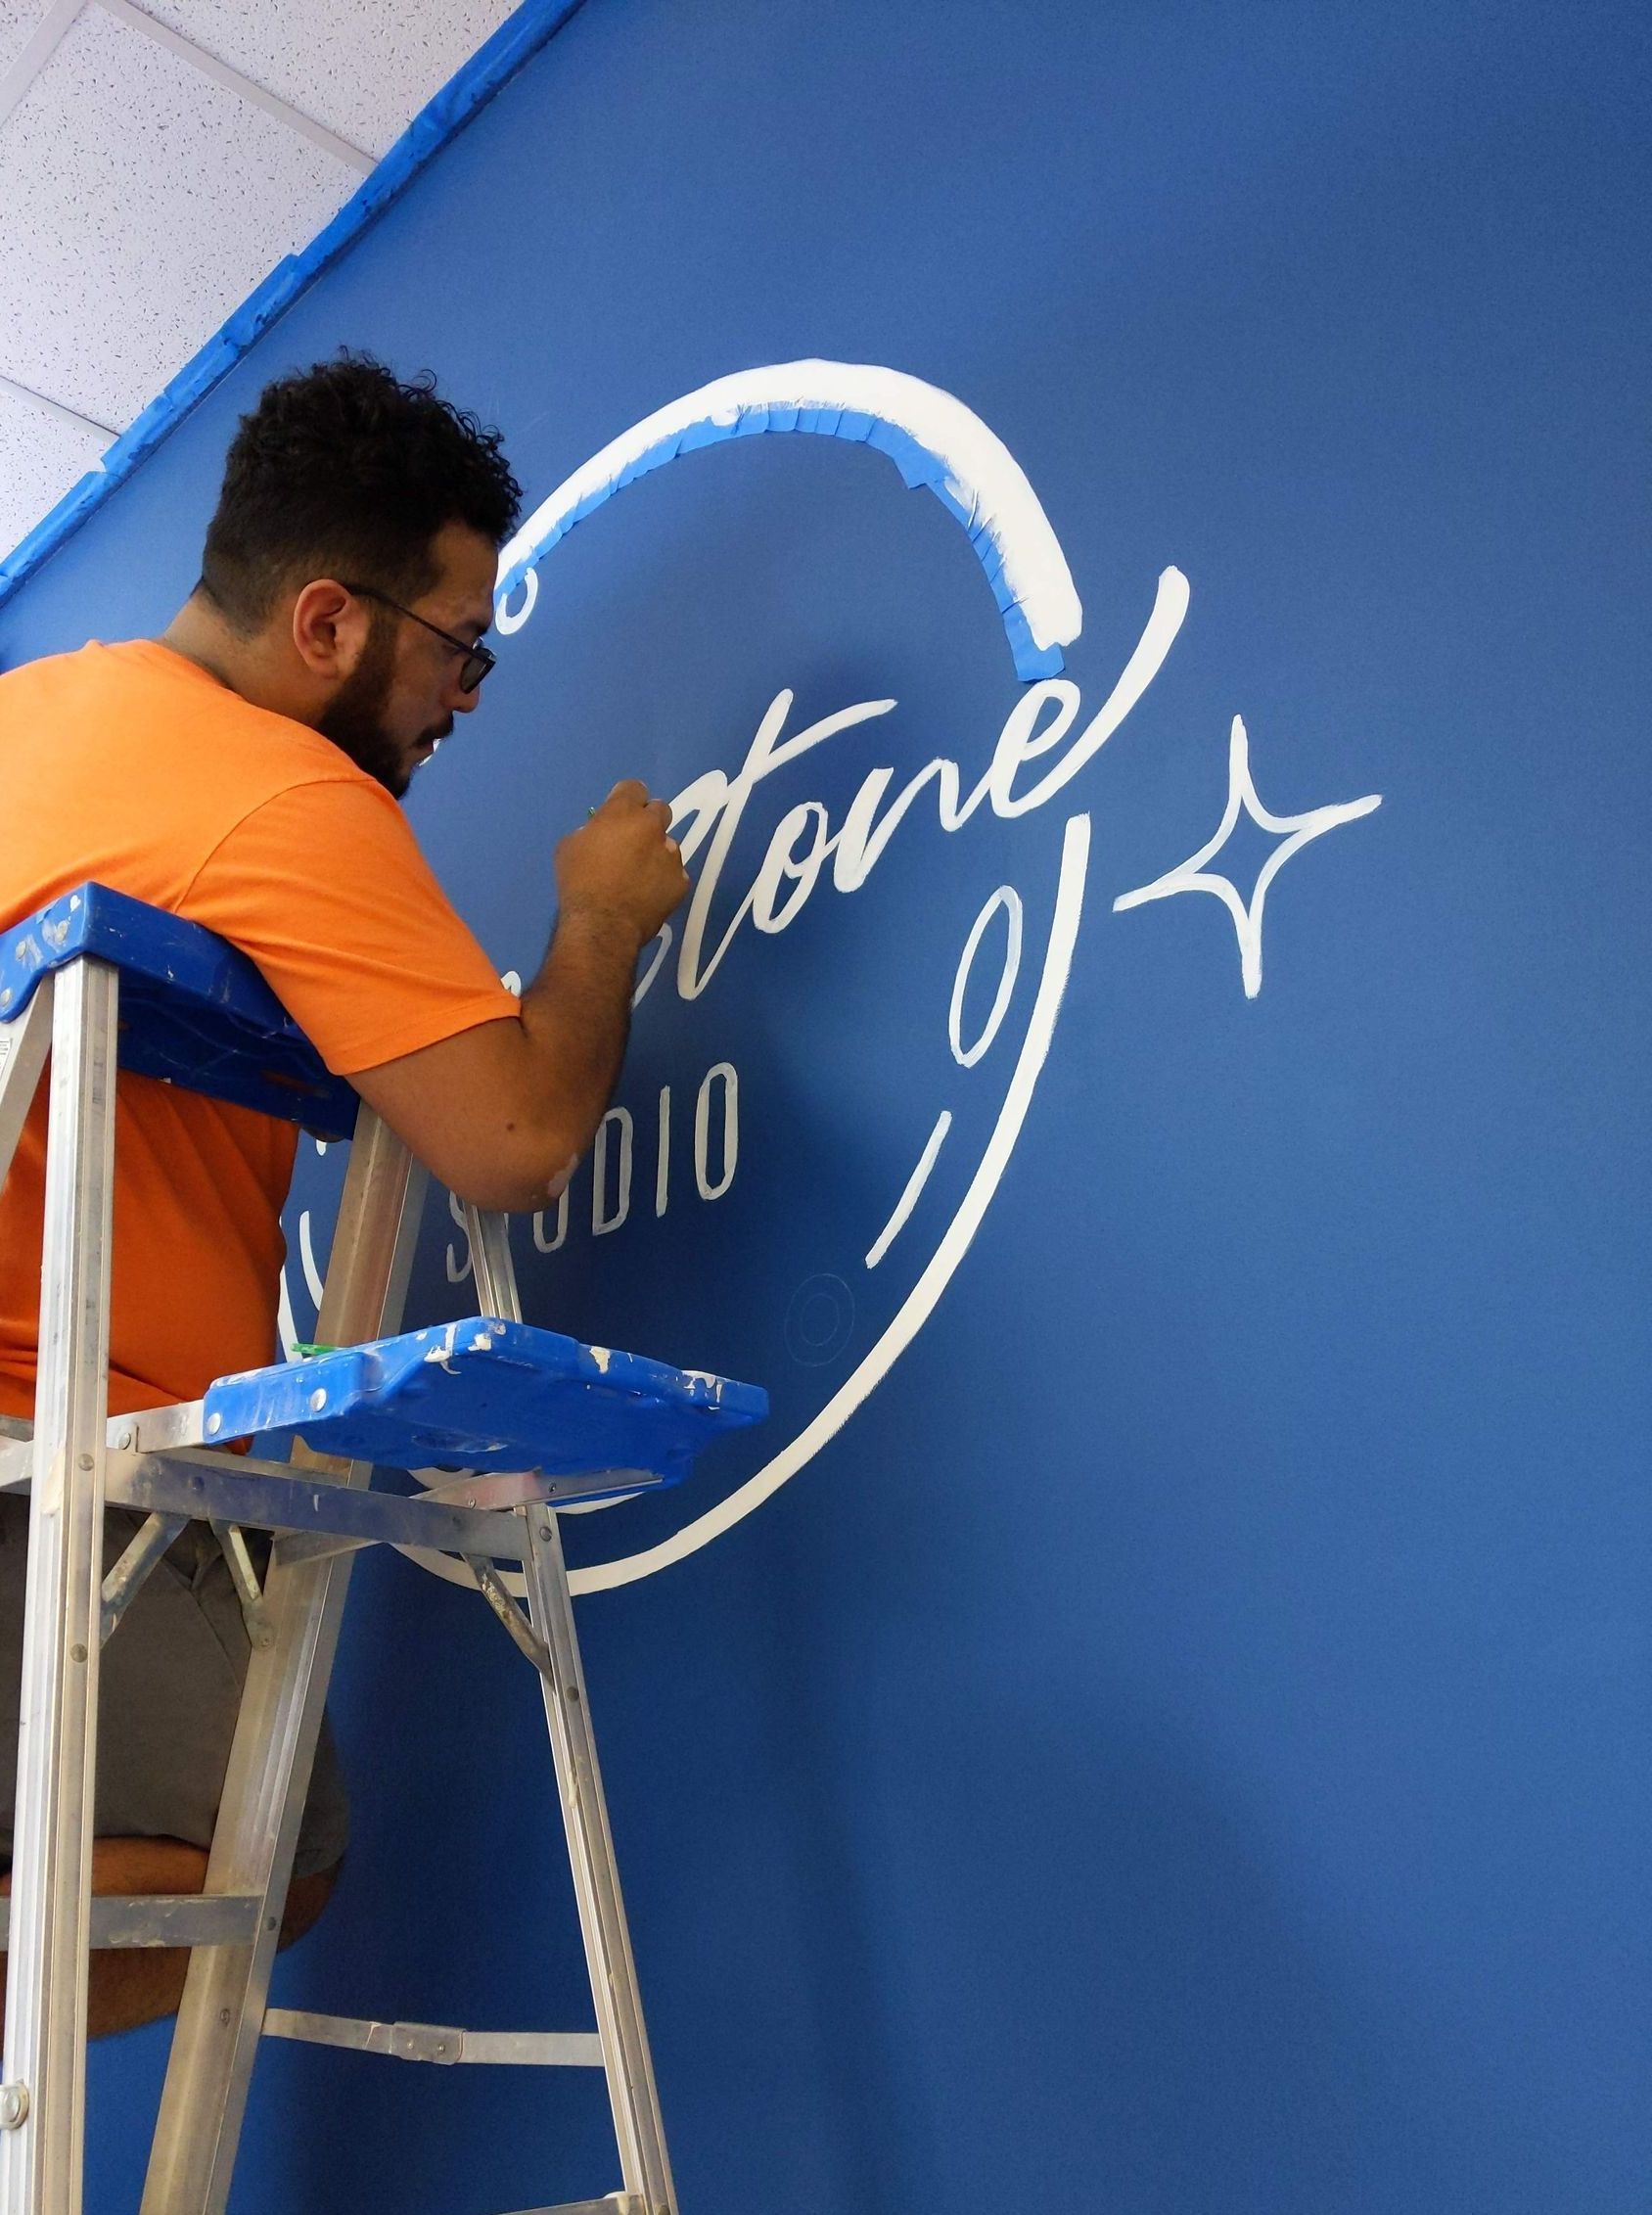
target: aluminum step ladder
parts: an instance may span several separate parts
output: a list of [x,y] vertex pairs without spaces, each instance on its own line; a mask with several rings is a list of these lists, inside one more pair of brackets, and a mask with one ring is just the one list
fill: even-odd
[[[767,1413],[757,1388],[581,1344],[522,1323],[504,1218],[467,1210],[482,1315],[438,1329],[399,1331],[425,1179],[402,1143],[323,1066],[250,961],[197,925],[88,884],[0,935],[0,1182],[51,1057],[39,1361],[34,1424],[0,1417],[0,1487],[29,1487],[31,1504],[0,2122],[0,2215],[82,2215],[88,1946],[163,1944],[193,1949],[141,2204],[145,2215],[223,2215],[258,2041],[276,2034],[426,2061],[602,2066],[618,2141],[620,2190],[535,2215],[678,2215],[594,1743],[555,1510],[567,1499],[616,1496],[681,1480],[702,1446]],[[354,1550],[377,1543],[460,1556],[515,1643],[539,1671],[596,2014],[596,2033],[486,2033],[270,2009],[268,1985]],[[198,1402],[109,1417],[107,1381],[116,1064],[353,1141],[317,1327],[319,1357],[218,1379]],[[203,1895],[91,1900],[98,1653],[147,1574],[192,1517],[208,1521],[225,1546],[252,1649]],[[414,1470],[436,1463],[463,1472],[413,1499],[370,1488],[373,1465]],[[102,1576],[105,1503],[146,1516],[120,1561]],[[242,1533],[271,1532],[270,1566],[259,1582]],[[525,1618],[501,1578],[498,1563],[521,1565],[529,1604]]]

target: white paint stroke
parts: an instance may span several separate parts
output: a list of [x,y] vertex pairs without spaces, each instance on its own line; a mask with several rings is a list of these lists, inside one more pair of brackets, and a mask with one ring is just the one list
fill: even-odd
[[[697,1095],[694,1130],[695,1172],[698,1191],[703,1200],[713,1201],[727,1193],[736,1173],[739,1149],[739,1102],[738,1072],[732,1064],[725,1061],[712,1065],[704,1076]],[[721,1179],[713,1185],[709,1171],[711,1089],[712,1080],[721,1078],[723,1096]]]
[[668,1084],[660,1087],[657,1127],[657,1166],[655,1211],[658,1220],[667,1213],[669,1191],[671,1088]]
[[[593,1237],[604,1235],[621,1227],[629,1214],[632,1179],[634,1125],[629,1110],[619,1104],[607,1111],[596,1131],[593,1149],[591,1231]],[[609,1131],[611,1124],[619,1134],[617,1189],[613,1214],[606,1213],[609,1149]]]
[[664,963],[673,942],[673,929],[669,922],[662,926],[654,955],[633,992],[631,1005],[633,1012],[651,988]]
[[312,1301],[319,1313],[324,1291],[323,1273],[317,1265],[313,1249],[310,1211],[305,1210],[300,1213],[298,1226],[298,1238],[300,1257],[306,1282]]
[[[1339,826],[1373,812],[1383,802],[1376,794],[1347,804],[1328,806],[1290,817],[1272,814],[1258,799],[1250,766],[1248,734],[1242,718],[1236,715],[1231,725],[1228,798],[1218,830],[1197,853],[1150,884],[1120,896],[1113,904],[1116,913],[1186,892],[1201,891],[1215,895],[1227,906],[1234,923],[1241,954],[1242,978],[1247,998],[1259,996],[1262,979],[1262,933],[1266,893],[1285,862],[1310,841]],[[1270,854],[1257,877],[1249,904],[1229,879],[1205,867],[1218,854],[1237,825],[1241,808],[1262,829],[1282,835],[1282,842]]]
[[678,1563],[749,1515],[810,1460],[869,1396],[929,1318],[978,1230],[1017,1143],[1040,1073],[1047,1057],[1070,971],[1081,915],[1090,841],[1090,817],[1079,813],[1067,821],[1049,943],[1029,1027],[998,1120],[958,1211],[905,1301],[860,1363],[809,1424],[773,1459],[714,1507],[657,1546],[635,1554],[571,1572],[570,1589],[576,1594],[615,1589]]
[[917,1163],[889,1220],[865,1256],[865,1267],[869,1269],[877,1267],[909,1218],[926,1184],[952,1123],[951,1111],[943,1110],[936,1123]]
[[451,1240],[445,1243],[445,1271],[448,1284],[458,1284],[473,1274],[475,1260],[465,1209],[458,1196],[450,1191],[448,1195],[448,1208],[451,1219],[461,1231],[465,1240],[465,1252],[462,1263]]
[[[1067,743],[1080,707],[1079,687],[1067,678],[1042,679],[1022,693],[1003,724],[985,773],[966,796],[959,763],[947,756],[931,759],[891,797],[895,766],[874,766],[863,779],[836,831],[824,801],[806,800],[787,810],[771,834],[763,861],[709,952],[705,949],[726,866],[752,795],[775,772],[842,733],[891,713],[894,699],[862,701],[785,735],[795,696],[789,687],[774,696],[734,777],[714,768],[696,777],[672,799],[672,821],[685,864],[698,863],[679,938],[676,990],[684,1001],[702,995],[746,926],[773,936],[791,927],[824,881],[846,896],[865,885],[914,803],[927,794],[942,831],[956,834],[987,804],[999,818],[1015,819],[1046,805],[1086,767],[1143,697],[1177,636],[1191,598],[1187,578],[1171,566],[1159,575],[1151,615],[1110,695],[1078,735]],[[1023,769],[1033,761],[1048,763],[1028,790],[1015,790]]]
[[532,1239],[537,1251],[548,1254],[558,1251],[565,1242],[569,1230],[570,1199],[569,1185],[565,1184],[557,1200],[557,1224],[554,1236],[547,1241],[543,1229],[544,1210],[535,1212],[531,1219]]
[[[969,935],[956,971],[948,1014],[948,1039],[954,1058],[964,1069],[974,1067],[989,1049],[1007,1012],[1019,974],[1022,955],[1024,913],[1021,898],[1012,885],[998,887],[982,908]],[[964,997],[982,937],[1000,905],[1006,913],[1006,949],[998,987],[986,1026],[972,1046],[964,1048],[961,1036]]]
[[[1065,555],[1031,483],[1006,446],[980,417],[952,393],[889,366],[809,359],[734,371],[662,406],[620,434],[572,474],[537,506],[500,554],[498,577],[502,587],[512,572],[533,562],[571,527],[575,510],[604,493],[645,455],[705,423],[733,426],[745,415],[773,410],[834,410],[870,417],[904,433],[945,469],[947,494],[970,514],[970,536],[987,535],[1000,559],[1004,582],[1040,651],[1072,643],[1081,630],[1082,609]],[[517,630],[531,610],[531,597],[523,608],[500,615],[500,630]]]
[[[1017,1142],[1032,1090],[1050,1046],[1081,913],[1089,845],[1089,817],[1080,814],[1067,824],[1050,936],[1037,998],[999,1119],[961,1206],[930,1264],[875,1346],[807,1429],[723,1504],[651,1551],[570,1574],[574,1592],[610,1589],[663,1569],[719,1535],[757,1507],[808,1461],[875,1388],[925,1323],[976,1232]],[[890,1224],[866,1260],[870,1268],[903,1223],[951,1122],[950,1111],[944,1111]],[[474,1581],[461,1563],[439,1553],[398,1546],[403,1555],[445,1582],[474,1590]],[[560,1505],[558,1516],[603,1512],[624,1502],[620,1497]],[[518,1598],[526,1597],[526,1581],[520,1572],[501,1572],[502,1583]],[[435,1468],[411,1472],[422,1485],[439,1484],[444,1473]]]

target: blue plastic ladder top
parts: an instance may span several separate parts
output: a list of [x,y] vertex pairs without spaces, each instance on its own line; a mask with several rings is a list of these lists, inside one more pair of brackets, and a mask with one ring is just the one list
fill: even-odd
[[[269,1446],[298,1437],[316,1450],[403,1470],[443,1463],[471,1471],[538,1469],[549,1475],[633,1470],[666,1485],[682,1480],[699,1451],[714,1439],[766,1417],[768,1397],[756,1387],[580,1343],[520,1322],[475,1317],[217,1380],[205,1397],[206,1431],[212,1442],[254,1436]],[[22,1015],[42,977],[87,955],[119,969],[119,1065],[342,1139],[352,1133],[360,1102],[350,1086],[330,1073],[251,960],[202,926],[89,882],[0,935],[0,1022]]]
[[444,1464],[470,1471],[537,1469],[548,1475],[635,1470],[667,1485],[681,1480],[704,1446],[767,1416],[767,1395],[757,1387],[577,1342],[547,1330],[492,1317],[473,1317],[217,1380],[205,1396],[205,1423],[209,1442],[255,1435],[265,1444],[299,1438],[315,1450],[403,1470]]
[[353,1131],[360,1102],[351,1086],[331,1074],[250,958],[204,927],[99,885],[88,882],[0,934],[0,1022],[22,1015],[41,978],[85,955],[106,961],[120,970],[119,1060],[126,1069],[302,1126],[323,1138],[346,1138]]

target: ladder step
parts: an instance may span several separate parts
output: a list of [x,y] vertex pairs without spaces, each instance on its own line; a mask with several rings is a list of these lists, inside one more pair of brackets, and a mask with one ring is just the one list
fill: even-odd
[[[605,2061],[597,2033],[475,2032],[456,2027],[413,2022],[390,2022],[271,2007],[263,2016],[263,2035],[372,2053],[400,2059],[449,2065],[461,2063],[503,2065],[602,2067]],[[578,2203],[610,2210],[610,2201]]]
[[535,2209],[519,2211],[519,2215],[648,2215],[644,2199],[638,2194],[620,2193],[598,2199],[590,2199]]
[[497,1510],[451,1507],[442,1502],[348,1487],[297,1475],[283,1463],[248,1463],[233,1456],[181,1454],[138,1456],[110,1470],[105,1494],[109,1503],[137,1511],[225,1522],[247,1528],[330,1534],[341,1542],[381,1543],[520,1559],[528,1542],[521,1519]]
[[[256,1895],[180,1895],[94,1896],[91,1905],[91,1944],[94,1949],[163,1948],[249,1944],[255,1934],[262,1902]],[[8,1946],[11,1900],[0,1898],[0,1951]]]

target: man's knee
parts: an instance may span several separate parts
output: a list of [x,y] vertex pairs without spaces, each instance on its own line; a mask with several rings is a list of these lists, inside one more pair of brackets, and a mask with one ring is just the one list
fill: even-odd
[[[88,2011],[88,2036],[101,2038],[156,2021],[178,2011],[190,1959],[188,1949],[100,1949],[91,1956]],[[98,1895],[155,1895],[198,1893],[204,1888],[207,1859],[206,1851],[179,1840],[161,1838],[102,1838],[93,1842],[93,1892]],[[284,1949],[313,1926],[336,1886],[340,1867],[292,1879],[279,1943]],[[5,1961],[0,1956],[0,2009],[5,1998]],[[0,1893],[10,1894],[10,1871],[0,1876]]]
[[293,1878],[290,1882],[279,1946],[285,1948],[305,1934],[319,1917],[336,1886],[342,1864],[336,1864],[326,1870]]

